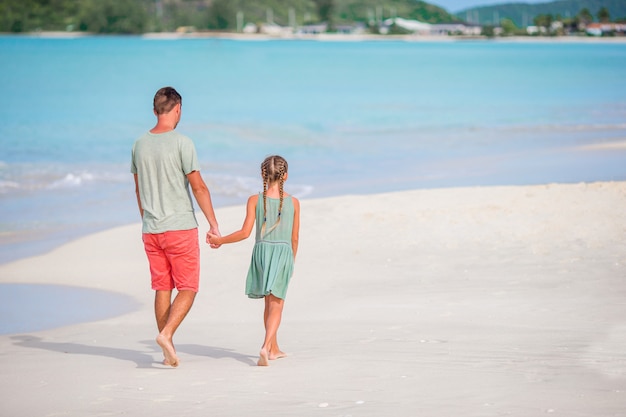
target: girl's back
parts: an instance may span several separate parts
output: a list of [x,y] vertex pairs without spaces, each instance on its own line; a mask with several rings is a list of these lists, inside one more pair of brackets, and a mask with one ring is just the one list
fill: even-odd
[[[282,208],[280,215],[280,222],[277,224],[280,204],[280,198],[267,197],[265,204],[267,208],[267,214],[265,214],[262,192],[260,193],[258,199],[256,210],[256,242],[262,242],[285,243],[291,248],[294,214],[294,208],[291,196],[284,196]],[[265,227],[262,226],[265,218]]]

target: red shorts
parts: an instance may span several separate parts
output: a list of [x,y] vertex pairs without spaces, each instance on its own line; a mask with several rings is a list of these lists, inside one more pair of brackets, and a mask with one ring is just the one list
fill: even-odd
[[152,287],[153,290],[171,290],[175,288],[179,291],[184,290],[198,291],[199,281],[200,261],[199,257],[200,253],[197,228],[188,230],[170,231],[157,234],[144,233],[142,236],[150,267]]

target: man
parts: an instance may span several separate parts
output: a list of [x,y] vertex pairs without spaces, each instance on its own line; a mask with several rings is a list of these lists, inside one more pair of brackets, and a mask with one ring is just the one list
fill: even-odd
[[[191,308],[198,290],[200,262],[199,255],[198,225],[195,215],[189,187],[209,224],[211,233],[219,233],[209,190],[200,174],[196,151],[191,139],[175,131],[181,117],[182,97],[173,87],[164,87],[157,91],[153,104],[157,122],[154,128],[139,138],[133,145],[131,171],[134,175],[136,196],[142,221],[142,236],[150,267],[152,287],[155,292],[155,315],[159,333],[156,340],[163,351],[165,365],[176,367],[179,363],[173,342],[173,335]],[[172,303],[172,291],[175,287],[178,292]]]

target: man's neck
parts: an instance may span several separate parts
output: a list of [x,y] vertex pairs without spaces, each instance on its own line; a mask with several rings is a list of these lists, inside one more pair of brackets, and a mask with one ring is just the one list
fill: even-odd
[[176,124],[174,123],[164,121],[160,121],[149,131],[152,133],[158,134],[159,133],[165,133],[173,130],[176,128]]

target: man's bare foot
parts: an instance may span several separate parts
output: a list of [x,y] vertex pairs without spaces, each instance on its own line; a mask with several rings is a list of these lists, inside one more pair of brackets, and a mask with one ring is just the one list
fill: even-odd
[[261,349],[260,353],[260,357],[257,363],[258,366],[269,366],[268,354],[266,350],[265,349]]
[[[171,366],[169,361],[166,359],[165,358],[162,362],[163,365],[167,366]],[[179,365],[179,361],[177,361],[176,365],[173,366],[175,367]]]
[[287,354],[279,350],[278,352],[274,353],[271,352],[269,355],[269,359],[272,360],[274,360],[286,357],[287,355]]
[[164,336],[159,334],[156,339],[157,344],[162,348],[163,354],[165,358],[163,362],[164,365],[168,365],[174,367],[178,367],[179,363],[174,347],[171,341]]

